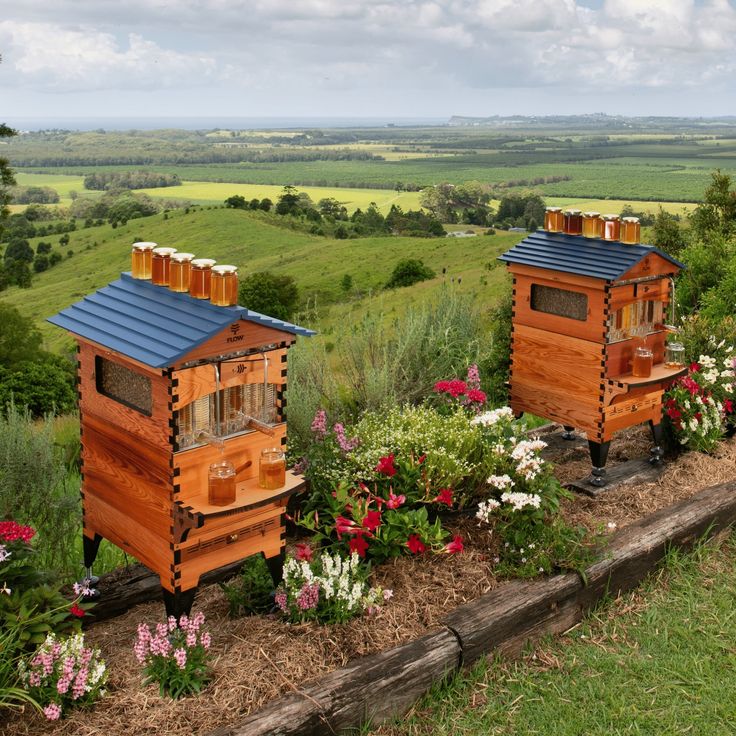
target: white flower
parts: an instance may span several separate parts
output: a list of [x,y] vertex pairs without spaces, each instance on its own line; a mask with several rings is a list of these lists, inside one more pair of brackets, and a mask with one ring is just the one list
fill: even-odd
[[4,562],[5,561],[11,557],[12,553],[8,551],[5,545],[0,545],[0,562]]
[[507,406],[480,414],[473,418],[470,423],[471,425],[492,426],[503,419],[513,419],[513,410]]
[[728,393],[732,393],[733,391],[733,384],[731,383],[727,383],[729,384],[724,384],[724,386],[723,387],[727,394]]
[[524,507],[529,506],[535,508],[539,508],[541,504],[541,497],[537,494],[530,494],[519,492],[504,492],[501,497],[502,502],[512,505],[514,511],[522,510]]
[[697,432],[698,428],[698,422],[693,417],[688,423],[689,429],[693,432]]
[[607,528],[611,530],[615,530],[617,528],[617,524],[614,522],[608,522],[607,524]]
[[382,594],[384,602],[385,601],[387,601],[393,597],[393,590],[391,589],[385,589]]
[[487,481],[488,484],[500,490],[504,490],[514,485],[514,482],[511,477],[506,474],[499,476],[493,475],[488,478]]
[[698,361],[701,366],[708,369],[714,367],[716,363],[715,359],[709,356],[704,355],[700,355]]
[[717,369],[712,369],[707,371],[702,374],[705,381],[709,383],[714,383],[718,378],[719,374]]
[[488,500],[480,502],[475,517],[482,521],[489,523],[494,510],[500,507],[500,503],[494,499],[488,499]]
[[8,587],[6,582],[4,582],[2,587],[0,589],[0,593],[8,595],[12,594],[12,590]]
[[720,372],[720,377],[725,378],[733,377],[735,374],[734,370],[730,369],[727,369]]

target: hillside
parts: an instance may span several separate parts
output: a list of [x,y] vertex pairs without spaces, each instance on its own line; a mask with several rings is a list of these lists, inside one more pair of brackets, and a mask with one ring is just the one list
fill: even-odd
[[[45,318],[116,278],[121,271],[129,270],[130,244],[137,239],[150,240],[240,266],[241,275],[266,270],[292,275],[299,285],[303,303],[311,307],[309,320],[324,330],[345,319],[346,309],[362,312],[376,303],[364,296],[381,288],[400,258],[421,258],[437,272],[437,278],[411,287],[380,294],[380,308],[391,314],[398,313],[413,301],[438,289],[444,280],[460,280],[459,290],[474,293],[482,303],[492,304],[504,277],[504,269],[497,267],[496,256],[521,238],[519,233],[463,238],[436,239],[387,237],[334,240],[287,229],[267,222],[257,213],[222,208],[194,209],[187,213],[182,210],[133,221],[114,229],[108,225],[71,232],[69,246],[62,248],[53,243],[62,252],[73,251],[74,255],[45,272],[34,276],[32,288],[23,290],[14,287],[3,293],[2,298],[37,320],[49,349],[59,350],[68,344],[68,338],[59,330],[44,322]],[[340,282],[345,273],[353,277],[353,293],[346,295],[341,291]],[[30,241],[34,248],[40,237]]]

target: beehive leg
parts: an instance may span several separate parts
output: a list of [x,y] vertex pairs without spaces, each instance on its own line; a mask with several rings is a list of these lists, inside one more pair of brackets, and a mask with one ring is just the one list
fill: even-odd
[[276,587],[283,581],[283,569],[285,557],[285,550],[282,548],[279,554],[271,557],[264,557],[265,561],[274,584]]
[[650,455],[649,462],[654,465],[659,464],[664,453],[661,445],[662,443],[662,426],[660,422],[655,423],[653,420],[649,420],[649,426],[651,431],[654,444],[650,451]]
[[163,598],[167,617],[174,616],[177,620],[184,614],[189,616],[198,588],[196,587],[183,591],[176,589],[173,593],[162,586]]
[[83,533],[83,553],[85,572],[85,578],[90,581],[94,586],[100,579],[92,574],[92,567],[96,558],[102,538],[100,535],[95,533],[93,537],[89,537]]
[[610,441],[599,442],[588,440],[589,450],[593,467],[590,483],[595,486],[600,487],[605,486],[605,466],[610,445]]

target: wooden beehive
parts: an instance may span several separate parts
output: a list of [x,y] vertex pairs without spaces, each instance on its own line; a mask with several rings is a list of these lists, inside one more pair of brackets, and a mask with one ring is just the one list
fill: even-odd
[[[666,333],[664,323],[671,297],[672,278],[684,265],[656,248],[540,231],[530,235],[499,258],[506,262],[513,279],[512,349],[510,379],[510,404],[516,413],[528,412],[561,423],[569,433],[574,427],[586,433],[594,466],[592,483],[602,485],[609,444],[615,431],[649,421],[655,440],[653,460],[659,460],[663,390],[675,378],[685,372],[685,368],[665,368],[663,364]],[[654,365],[649,378],[632,377],[633,348],[644,343],[654,351]]]
[[[312,335],[312,331],[238,307],[221,307],[121,274],[121,278],[48,320],[72,332],[78,344],[78,378],[82,449],[82,481],[85,563],[90,568],[103,537],[132,555],[160,576],[168,613],[179,615],[190,608],[201,574],[259,552],[265,556],[274,576],[278,578],[283,555],[283,513],[288,496],[304,487],[301,477],[287,471],[286,486],[273,492],[257,486],[260,450],[287,443],[284,415],[288,349],[299,335]],[[225,458],[242,469],[237,478],[237,501],[227,506],[214,506],[208,503],[208,471],[210,463]],[[269,426],[273,436],[251,429],[250,416]]]

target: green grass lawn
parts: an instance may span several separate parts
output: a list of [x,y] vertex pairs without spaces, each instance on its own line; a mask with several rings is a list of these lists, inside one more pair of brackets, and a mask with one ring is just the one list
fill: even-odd
[[671,553],[664,569],[650,578],[639,590],[603,607],[557,641],[542,645],[518,663],[486,662],[425,697],[402,723],[365,732],[378,736],[462,736],[523,735],[585,736],[698,734],[704,736],[728,736],[736,732],[736,534],[725,542],[704,544],[692,554]]
[[[256,271],[268,270],[293,276],[299,286],[303,302],[322,317],[315,326],[328,332],[333,324],[344,323],[348,314],[357,319],[367,310],[379,308],[389,316],[400,313],[410,303],[439,290],[444,281],[455,283],[460,291],[475,294],[481,305],[492,305],[506,274],[495,257],[522,238],[518,232],[464,239],[384,237],[336,240],[290,230],[272,223],[260,214],[222,208],[192,210],[189,214],[181,210],[132,221],[113,229],[110,225],[73,231],[67,248],[59,246],[57,237],[47,238],[62,255],[72,250],[74,255],[45,272],[34,276],[32,288],[26,290],[13,287],[3,293],[3,299],[35,319],[41,328],[48,348],[58,350],[70,343],[64,332],[44,322],[46,318],[118,277],[120,272],[129,270],[130,244],[137,239],[151,240],[239,266],[242,277]],[[437,272],[437,278],[408,288],[383,293],[382,288],[399,259],[421,258]],[[353,277],[353,292],[342,293],[339,282],[346,273]],[[382,292],[377,299],[369,295]],[[34,247],[40,238],[30,241]]]

